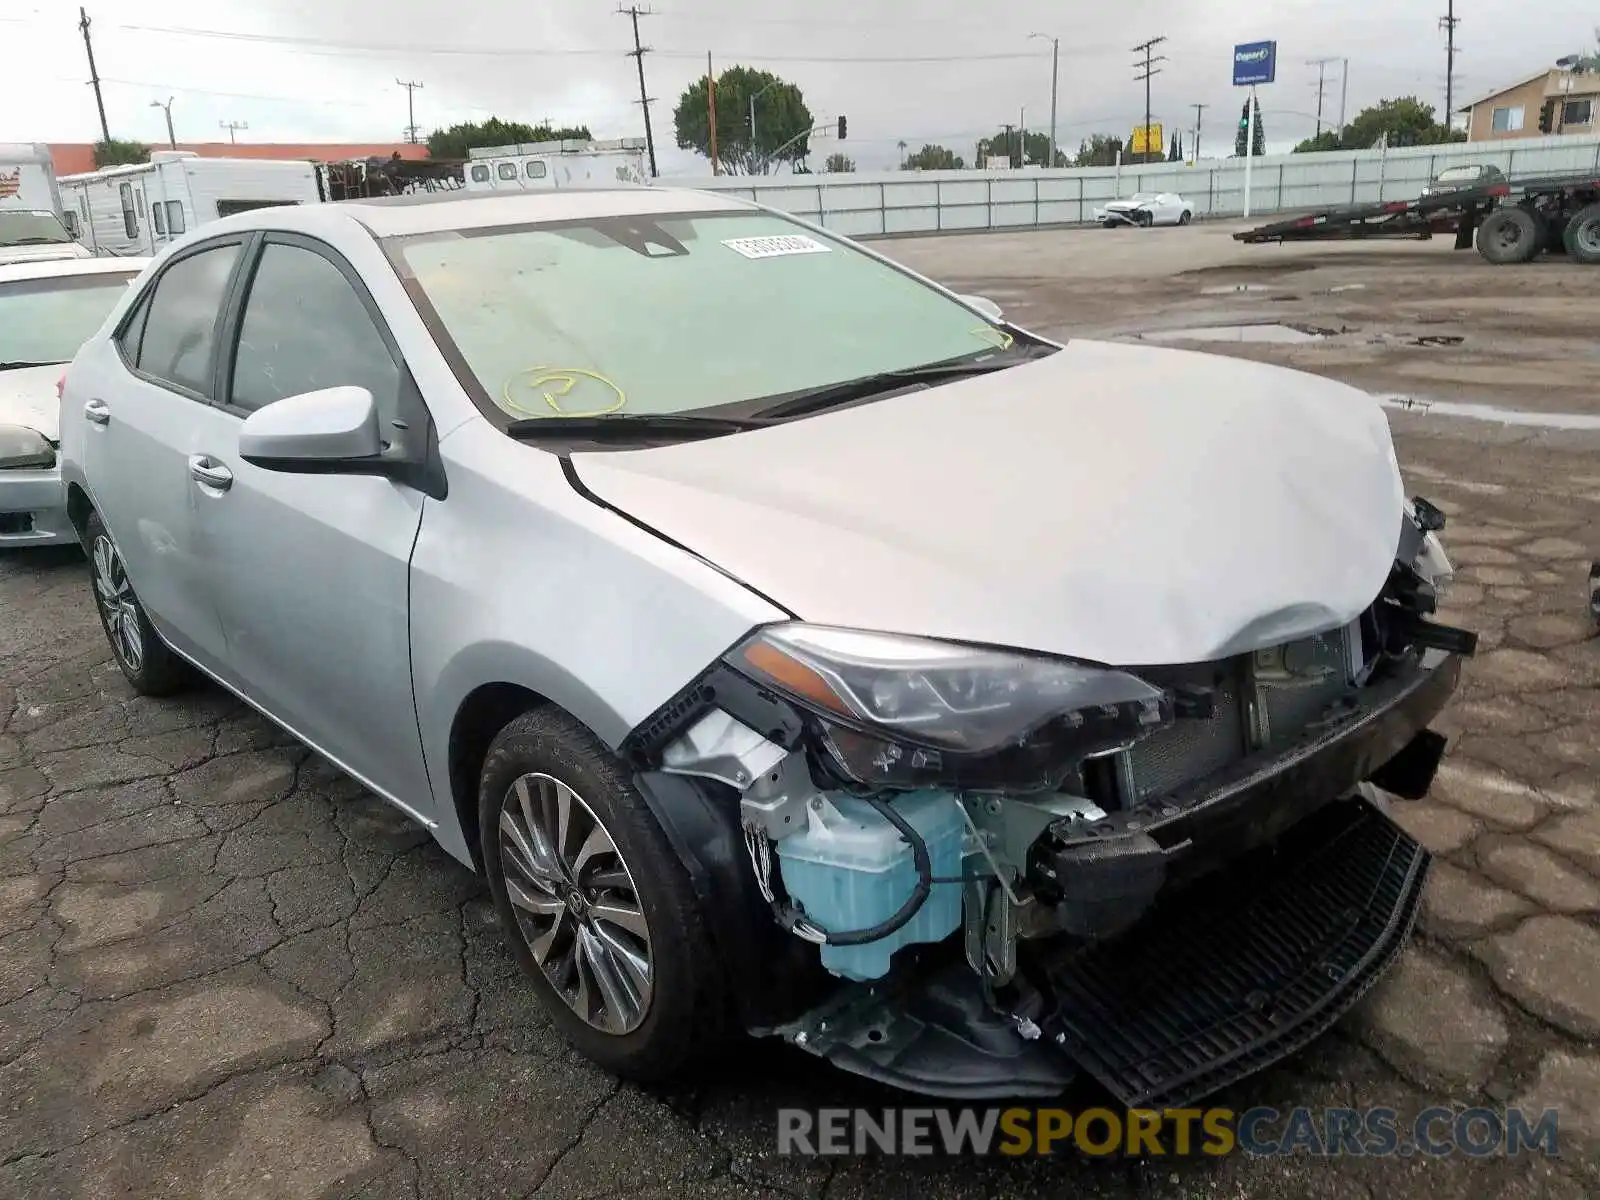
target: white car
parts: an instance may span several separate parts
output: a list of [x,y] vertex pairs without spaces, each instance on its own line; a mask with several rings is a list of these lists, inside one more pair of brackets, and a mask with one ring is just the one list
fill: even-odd
[[1094,220],[1108,229],[1122,225],[1150,226],[1157,225],[1188,225],[1193,218],[1193,205],[1177,193],[1139,192],[1127,199],[1113,200],[1094,210]]
[[0,209],[0,265],[48,260],[94,258],[93,252],[77,242],[58,216],[48,210]]
[[57,459],[59,416],[58,383],[78,348],[99,329],[148,260],[143,258],[91,259],[61,258],[0,265],[0,547],[77,542],[77,535],[67,517]]

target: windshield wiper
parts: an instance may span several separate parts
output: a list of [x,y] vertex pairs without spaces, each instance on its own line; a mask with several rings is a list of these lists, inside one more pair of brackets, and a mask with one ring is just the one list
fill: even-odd
[[12,361],[0,361],[0,370],[21,369],[57,365],[62,365],[58,360],[38,361],[14,360]]
[[577,440],[586,441],[687,440],[723,436],[759,427],[763,421],[684,414],[645,414],[613,413],[602,415],[517,419],[506,426],[506,434],[521,440]]
[[1054,352],[1054,348],[1043,344],[1035,346],[1014,346],[976,359],[972,358],[880,373],[796,393],[755,411],[754,416],[761,420],[774,420],[809,414],[885,393],[913,387],[926,387],[973,376],[992,373]]

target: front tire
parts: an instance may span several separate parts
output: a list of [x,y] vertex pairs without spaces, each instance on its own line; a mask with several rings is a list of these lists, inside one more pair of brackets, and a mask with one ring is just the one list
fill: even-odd
[[564,712],[546,706],[518,716],[502,729],[490,746],[480,778],[479,811],[483,865],[504,935],[558,1029],[584,1055],[615,1075],[646,1081],[671,1077],[703,1061],[728,1035],[729,989],[685,871],[622,764],[586,728]]
[[152,625],[127,576],[119,553],[97,512],[91,511],[85,523],[83,540],[88,556],[97,612],[119,669],[138,694],[153,697],[167,696],[186,688],[194,679],[193,669],[170,649]]
[[1188,210],[1185,210],[1180,213],[1178,223],[1181,227],[1190,224],[1192,218],[1191,214]]
[[1477,244],[1480,255],[1488,261],[1497,265],[1505,265],[1529,262],[1539,251],[1542,241],[1538,221],[1533,214],[1519,207],[1495,208],[1481,223],[1477,232]]

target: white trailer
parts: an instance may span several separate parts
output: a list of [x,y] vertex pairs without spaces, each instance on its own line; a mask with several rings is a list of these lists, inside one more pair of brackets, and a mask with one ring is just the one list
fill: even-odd
[[321,202],[314,165],[309,161],[207,158],[185,151],[155,151],[147,163],[61,177],[63,198],[80,228],[79,239],[99,255],[132,256],[154,255],[167,243],[212,220],[255,208]]
[[72,223],[65,219],[62,198],[48,146],[42,143],[0,143],[0,261],[11,262],[89,255],[75,243]]
[[465,186],[468,190],[540,190],[590,186],[647,185],[649,180],[645,159],[646,142],[639,138],[604,141],[573,139],[495,147],[473,148],[464,170]]

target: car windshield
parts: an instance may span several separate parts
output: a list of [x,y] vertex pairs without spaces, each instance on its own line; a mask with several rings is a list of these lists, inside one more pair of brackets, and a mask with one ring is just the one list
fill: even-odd
[[1468,181],[1478,178],[1482,171],[1481,167],[1476,165],[1452,167],[1440,172],[1435,181],[1445,183]]
[[27,210],[23,211],[0,211],[0,246],[71,243],[73,239],[58,218],[53,213]]
[[121,271],[0,282],[0,364],[48,364],[69,362],[83,344],[99,329],[138,273]]
[[738,211],[597,219],[582,222],[461,231],[393,239],[390,254],[444,350],[502,413],[513,419],[610,414],[676,414],[753,401],[984,354],[1012,345],[1012,335],[946,295],[846,244],[769,213]]

